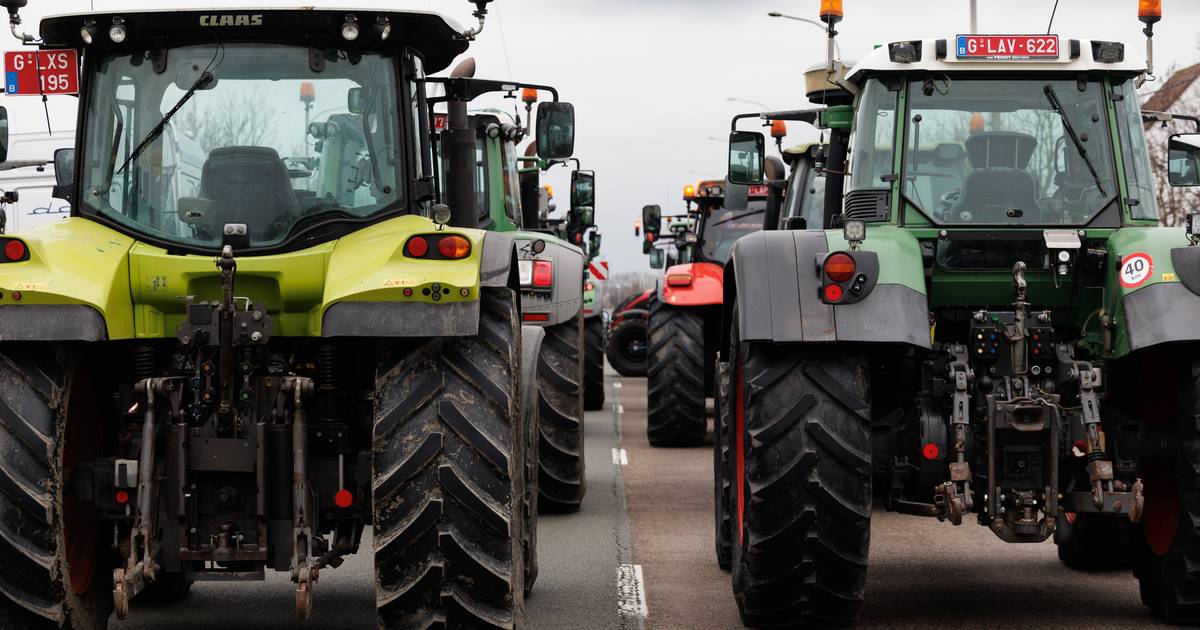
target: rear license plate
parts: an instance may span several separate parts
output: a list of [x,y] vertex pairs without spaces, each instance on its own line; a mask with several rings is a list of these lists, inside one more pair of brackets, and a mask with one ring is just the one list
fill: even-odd
[[1054,35],[957,35],[956,55],[958,59],[1002,61],[1014,61],[1036,59],[1057,59],[1059,55],[1059,37]]

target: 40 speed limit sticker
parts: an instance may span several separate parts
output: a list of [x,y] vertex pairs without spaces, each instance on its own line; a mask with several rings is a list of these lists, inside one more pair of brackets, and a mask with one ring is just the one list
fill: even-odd
[[1135,253],[1127,256],[1123,259],[1120,268],[1120,285],[1125,288],[1136,288],[1145,283],[1151,276],[1153,272],[1153,261],[1150,255],[1143,253]]

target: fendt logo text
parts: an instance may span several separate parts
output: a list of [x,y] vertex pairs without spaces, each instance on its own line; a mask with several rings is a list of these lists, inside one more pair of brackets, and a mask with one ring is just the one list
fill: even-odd
[[246,26],[262,26],[264,17],[260,14],[251,15],[247,14],[227,15],[202,15],[200,18],[200,26],[205,27],[218,27],[233,26],[237,27]]

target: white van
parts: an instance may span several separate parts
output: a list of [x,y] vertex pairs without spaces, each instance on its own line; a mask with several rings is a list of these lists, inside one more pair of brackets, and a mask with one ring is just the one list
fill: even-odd
[[56,181],[53,164],[54,151],[60,148],[69,148],[74,146],[75,131],[60,131],[51,135],[45,132],[18,133],[10,135],[8,161],[45,160],[47,164],[41,167],[26,167],[0,172],[0,190],[19,193],[19,202],[6,207],[5,233],[17,233],[68,216],[71,208],[66,200],[52,198],[52,189]]

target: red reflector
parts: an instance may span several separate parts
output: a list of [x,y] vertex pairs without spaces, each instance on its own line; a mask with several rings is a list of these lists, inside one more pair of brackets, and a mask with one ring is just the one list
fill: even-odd
[[551,261],[544,261],[540,260],[533,262],[532,279],[532,286],[538,288],[551,288],[553,281],[553,265]]
[[22,293],[18,291],[15,291],[11,293],[11,298],[15,301],[20,301],[22,298]]
[[115,499],[118,504],[122,505],[126,505],[130,499],[128,492],[124,490],[118,490],[115,494]]
[[844,292],[841,286],[835,284],[826,286],[824,290],[824,296],[827,302],[837,303],[844,297]]
[[334,502],[337,507],[345,509],[351,506],[354,498],[352,493],[349,490],[343,489],[335,493]]
[[459,236],[448,236],[441,239],[438,243],[438,251],[446,259],[458,260],[468,256],[471,248],[470,243],[466,238]]
[[690,286],[693,281],[693,276],[689,273],[684,273],[682,274],[669,274],[667,277],[667,282],[668,286]]
[[405,297],[412,297],[413,295],[413,289],[409,288],[404,288],[402,292]]
[[426,239],[418,236],[409,239],[406,248],[408,255],[415,258],[423,258],[428,252],[429,247]]
[[825,259],[824,266],[824,271],[827,277],[836,282],[848,282],[853,276],[856,269],[856,265],[854,260],[851,256],[840,252],[832,254]]
[[645,240],[649,242],[653,242],[656,240],[656,236],[652,233],[647,233],[645,236]]
[[523,321],[544,322],[549,321],[549,314],[545,313],[524,313],[522,316]]
[[16,240],[10,240],[5,246],[5,255],[9,261],[21,261],[26,255],[26,246],[22,241]]
[[928,443],[923,446],[922,453],[923,457],[928,460],[936,460],[940,454],[940,450],[937,444],[933,443]]

